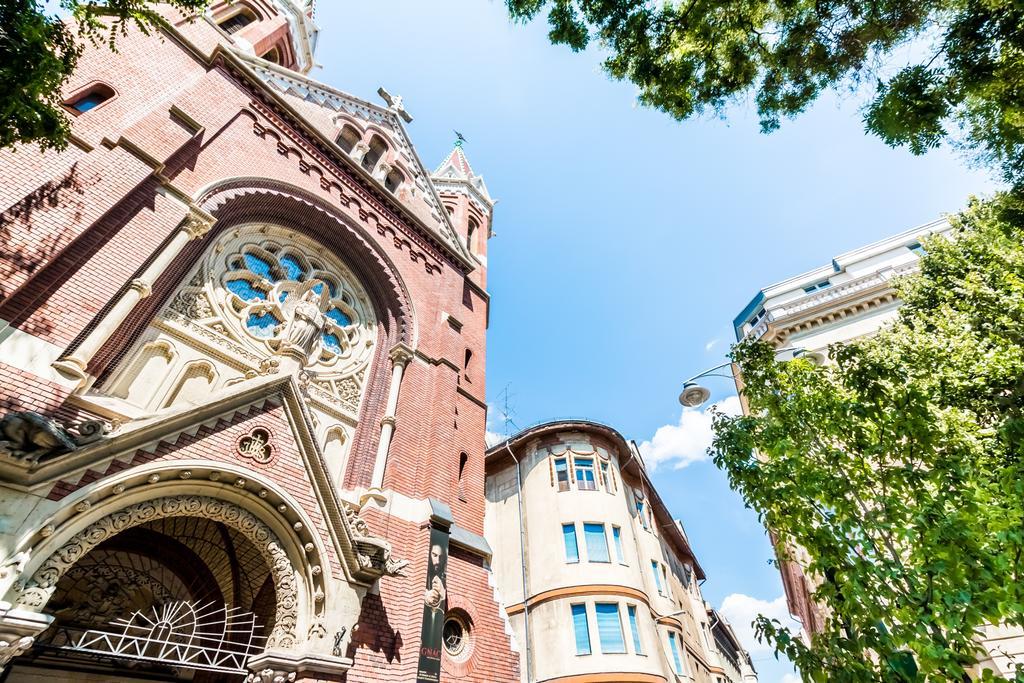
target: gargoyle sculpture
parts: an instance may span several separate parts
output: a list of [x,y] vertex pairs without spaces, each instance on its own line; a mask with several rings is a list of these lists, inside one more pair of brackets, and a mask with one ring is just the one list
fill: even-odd
[[83,445],[97,440],[111,431],[114,426],[101,420],[90,420],[62,425],[38,413],[31,411],[10,412],[0,419],[0,455],[4,455],[35,464],[44,459],[69,452]]

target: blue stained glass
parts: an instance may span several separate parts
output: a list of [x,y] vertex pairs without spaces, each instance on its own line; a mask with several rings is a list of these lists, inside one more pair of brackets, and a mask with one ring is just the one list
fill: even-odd
[[335,334],[323,333],[322,336],[322,342],[325,348],[335,353],[341,353],[342,350],[339,338]]
[[286,279],[300,281],[302,280],[305,274],[304,270],[296,257],[287,254],[279,259],[280,263],[286,274]]
[[319,295],[323,292],[324,285],[323,282],[318,283],[312,287],[312,290]]
[[246,267],[252,272],[265,278],[271,279],[270,272],[272,267],[270,262],[262,258],[249,253],[245,253],[244,258]]
[[287,292],[281,292],[279,295],[279,302],[283,303],[284,302],[285,302],[288,297],[289,293]]
[[571,606],[574,629],[576,649],[576,655],[587,655],[591,654],[591,650],[588,621],[586,610],[586,606],[582,604],[575,604]]
[[246,326],[250,332],[255,336],[263,338],[268,338],[273,336],[274,328],[282,322],[272,314],[268,313],[255,314],[257,313],[251,313],[246,322]]
[[626,648],[619,613],[618,603],[596,603],[595,608],[601,653],[626,653]]
[[326,312],[326,316],[342,327],[351,325],[352,323],[351,319],[344,312],[337,308],[332,308]]
[[331,297],[336,297],[338,293],[336,284],[329,280],[326,280],[329,290]]
[[266,293],[254,287],[248,280],[242,279],[234,279],[226,282],[226,287],[233,293],[245,301],[252,301],[265,300],[267,297]]

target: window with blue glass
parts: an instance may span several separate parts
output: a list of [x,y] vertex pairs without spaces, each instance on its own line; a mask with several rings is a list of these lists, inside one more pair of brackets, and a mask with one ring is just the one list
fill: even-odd
[[677,635],[673,631],[668,634],[671,653],[672,654],[674,670],[677,674],[682,675],[685,673],[683,667],[681,655]]
[[567,562],[573,563],[579,561],[579,556],[578,547],[575,524],[562,524],[563,537],[566,557]]
[[610,562],[608,547],[604,524],[590,523],[584,523],[584,531],[588,561],[593,562]]
[[575,638],[576,652],[577,655],[591,655],[591,648],[588,618],[585,604],[573,604],[571,607],[572,618]]
[[617,526],[613,526],[612,528],[616,557],[617,561],[621,564],[626,564],[623,551],[621,536],[621,528]]
[[921,256],[925,255],[926,251],[922,245],[918,241],[906,247],[911,251],[917,255]]
[[638,625],[637,608],[634,604],[627,606],[628,616],[634,649],[634,653],[639,655],[643,654],[643,650],[640,638]]
[[228,271],[222,276],[223,285],[230,295],[231,305],[239,314],[244,329],[255,338],[279,343],[286,339],[290,321],[296,318],[317,336],[296,334],[299,343],[314,347],[322,361],[346,354],[353,345],[357,315],[350,295],[340,284],[341,280],[314,257],[293,249],[269,245],[247,245],[227,260]]
[[832,286],[832,283],[827,280],[826,280],[804,287],[803,289],[805,293],[811,293],[825,289],[826,289]]
[[85,113],[97,107],[107,101],[113,98],[115,94],[112,88],[103,84],[97,84],[92,86],[86,91],[77,95],[63,104],[79,114]]
[[625,653],[626,649],[620,616],[618,603],[595,603],[595,609],[601,653]]
[[595,464],[593,458],[574,458],[575,476],[578,490],[596,490]]
[[658,593],[661,594],[663,593],[661,578],[659,572],[658,562],[652,560],[651,563],[652,570],[656,587]]

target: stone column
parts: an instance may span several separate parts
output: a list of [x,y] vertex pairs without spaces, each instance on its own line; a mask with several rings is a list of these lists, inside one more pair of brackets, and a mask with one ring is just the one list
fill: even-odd
[[216,219],[194,206],[168,241],[145,270],[129,283],[128,288],[76,348],[53,363],[53,367],[62,375],[79,382],[79,389],[87,382],[87,367],[94,355],[113,334],[140,301],[150,295],[153,284],[191,240],[199,239],[209,231]]
[[370,487],[380,489],[382,485],[391,441],[396,423],[396,412],[400,389],[405,367],[413,356],[412,350],[404,344],[397,344],[390,352],[390,357],[393,363],[392,375],[385,415],[381,421],[381,433]]

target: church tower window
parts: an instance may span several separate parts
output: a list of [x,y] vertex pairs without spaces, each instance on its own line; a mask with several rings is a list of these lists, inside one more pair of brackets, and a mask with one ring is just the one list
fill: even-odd
[[364,169],[372,173],[378,162],[387,151],[387,144],[378,136],[374,134],[369,143],[369,148],[363,157],[361,164]]
[[385,188],[392,193],[396,192],[404,180],[404,175],[396,169],[392,169],[388,174],[385,180]]
[[347,153],[351,153],[355,146],[361,140],[361,135],[352,125],[345,124],[342,129],[336,140],[337,144]]
[[243,6],[239,11],[218,22],[219,27],[229,34],[234,34],[246,26],[254,22],[257,18],[251,10]]
[[263,59],[276,64],[281,64],[280,50],[275,46],[263,54],[261,57]]

